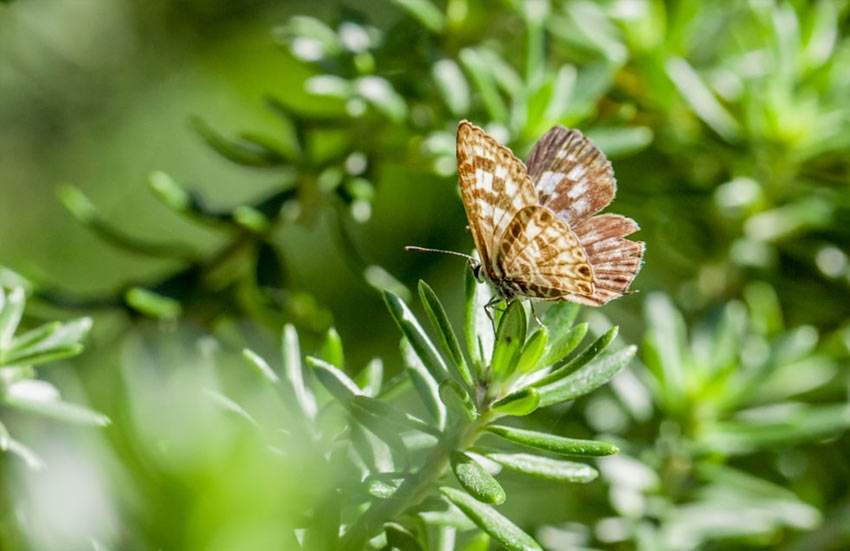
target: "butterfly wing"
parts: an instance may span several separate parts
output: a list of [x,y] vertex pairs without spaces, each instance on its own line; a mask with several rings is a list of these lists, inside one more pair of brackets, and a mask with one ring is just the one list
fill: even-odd
[[593,273],[586,254],[577,237],[566,224],[547,208],[535,205],[524,208],[517,213],[508,226],[498,247],[496,263],[502,266],[504,271],[503,281],[518,293],[528,297],[557,300],[572,294],[581,295],[594,295]]
[[575,228],[575,233],[587,255],[588,260],[592,267],[594,279],[594,293],[576,299],[578,302],[598,306],[624,294],[642,265],[642,258],[645,248],[645,243],[628,240],[624,237],[641,229],[633,219],[611,213],[590,217]]
[[592,293],[579,293],[563,298],[590,305],[599,306],[625,293],[642,265],[644,243],[631,241],[624,237],[640,229],[632,219],[612,214],[592,216],[610,203],[616,193],[616,185],[611,165],[599,149],[578,131],[557,126],[544,135],[531,151],[528,161],[528,169],[541,203],[550,209],[572,229],[586,255],[593,272],[594,289]]
[[509,149],[501,145],[481,129],[465,120],[459,124],[457,139],[457,154],[460,189],[471,231],[483,265],[490,266],[494,258],[498,240],[518,211],[527,206],[537,204],[537,197],[523,163],[513,155]]
[[528,158],[528,172],[538,195],[540,204],[549,208],[572,227],[598,212],[612,201],[617,189],[612,167],[604,155],[591,141],[576,130],[570,130],[557,125],[544,135],[533,148]]

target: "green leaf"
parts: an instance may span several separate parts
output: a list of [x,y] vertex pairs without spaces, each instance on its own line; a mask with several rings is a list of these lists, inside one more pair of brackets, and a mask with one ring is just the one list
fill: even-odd
[[355,80],[354,84],[357,91],[360,96],[371,104],[376,110],[395,122],[402,122],[407,115],[408,110],[406,101],[393,87],[389,81],[381,77],[370,75],[361,77]]
[[508,306],[499,323],[490,367],[494,380],[504,379],[511,375],[518,360],[524,343],[527,329],[527,320],[526,313],[520,301],[516,299]]
[[227,396],[217,391],[210,389],[204,389],[203,393],[212,400],[214,404],[226,412],[234,415],[246,422],[253,427],[259,427],[259,422],[239,404]]
[[423,551],[422,547],[414,535],[400,524],[391,522],[384,525],[388,545],[399,551]]
[[459,509],[453,504],[447,501],[443,502],[447,506],[446,510],[435,511],[430,510],[419,512],[418,515],[426,524],[437,526],[449,526],[464,531],[475,529],[475,524]]
[[85,317],[61,323],[58,327],[39,338],[32,339],[31,343],[25,347],[23,343],[31,339],[30,333],[22,334],[20,340],[13,340],[13,345],[7,357],[8,362],[24,363],[26,358],[39,357],[38,363],[45,363],[40,358],[45,354],[65,356],[74,354],[67,353],[72,349],[78,353],[82,346],[79,342],[85,337],[92,327],[92,318]]
[[304,384],[303,372],[300,355],[300,349],[297,331],[292,325],[286,324],[282,332],[281,339],[281,351],[283,362],[283,371],[300,409],[310,419],[315,417],[317,410],[315,397]]
[[666,63],[665,68],[668,75],[680,93],[691,107],[696,115],[718,134],[728,142],[735,142],[740,136],[740,128],[738,122],[729,113],[717,99],[714,94],[688,62],[684,58],[672,57]]
[[469,85],[460,68],[454,60],[449,58],[445,58],[437,61],[433,64],[431,70],[434,81],[444,101],[451,112],[456,117],[460,117],[468,113],[470,106],[470,92]]
[[479,527],[509,551],[542,551],[540,545],[531,537],[490,506],[481,503],[466,493],[450,487],[441,487],[440,491],[453,503],[459,508]]
[[23,313],[25,302],[25,293],[23,287],[15,287],[7,296],[1,287],[0,290],[0,354],[4,351],[9,348]]
[[318,354],[320,358],[327,362],[340,368],[344,368],[344,355],[342,342],[340,337],[335,328],[331,327],[327,331]]
[[558,340],[571,329],[577,317],[580,308],[577,303],[564,301],[565,302],[558,302],[549,307],[544,313],[541,320],[548,330],[551,338],[553,342]]
[[392,2],[404,10],[409,14],[416,19],[425,27],[434,33],[440,34],[444,31],[446,22],[443,12],[433,3],[429,0],[392,0]]
[[657,380],[662,392],[661,398],[665,403],[665,407],[675,411],[685,407],[685,365],[688,360],[688,349],[686,327],[684,319],[667,296],[660,293],[651,293],[644,302],[645,316],[649,325],[644,339],[643,358],[650,372]]
[[16,364],[20,364],[32,366],[39,365],[78,355],[84,348],[82,344],[72,344],[70,345],[58,346],[42,351],[36,351],[32,349],[26,349],[13,355],[7,359],[7,363],[15,362]]
[[350,400],[353,407],[359,408],[371,414],[384,419],[400,428],[405,430],[412,429],[437,437],[441,437],[441,432],[422,420],[408,413],[403,413],[386,402],[364,395],[356,395]]
[[156,196],[167,206],[173,210],[179,212],[183,212],[189,210],[192,205],[192,198],[190,194],[178,184],[166,173],[157,171],[150,174],[149,179],[149,186]]
[[450,377],[446,366],[433,344],[424,331],[416,318],[405,302],[391,292],[384,292],[384,299],[393,318],[421,362],[438,382]]
[[533,333],[526,342],[523,348],[517,364],[515,372],[518,377],[535,370],[544,354],[548,340],[548,330],[544,327]]
[[353,419],[364,427],[388,447],[389,451],[387,453],[391,461],[392,451],[394,450],[398,453],[402,453],[406,452],[406,448],[400,437],[396,426],[393,425],[390,420],[381,415],[375,415],[363,408],[353,407],[353,401],[348,404],[350,406],[349,411]]
[[232,219],[235,223],[244,228],[256,233],[262,233],[269,229],[271,222],[269,218],[259,210],[250,205],[238,205],[231,211]]
[[637,349],[633,344],[621,350],[602,357],[584,366],[573,373],[543,386],[537,387],[541,395],[540,406],[542,407],[574,399],[587,394],[606,383],[628,364],[633,358]]
[[145,288],[139,287],[131,287],[125,294],[125,300],[128,305],[135,310],[148,316],[161,319],[174,319],[180,316],[182,312],[182,307],[179,301],[169,297],[164,296]]
[[259,167],[275,167],[283,164],[287,161],[281,153],[251,140],[228,140],[213,129],[199,117],[192,117],[191,122],[195,130],[208,145],[223,157],[239,165]]
[[434,329],[438,332],[442,346],[448,357],[452,360],[460,378],[468,387],[473,387],[473,380],[454,331],[449,321],[444,308],[435,293],[427,283],[420,279],[418,287],[421,301]]
[[508,468],[525,474],[550,480],[579,483],[587,483],[598,477],[598,471],[589,465],[577,462],[554,459],[536,455],[521,453],[493,453],[485,456]]
[[461,387],[456,381],[450,380],[444,380],[439,387],[439,395],[441,400],[452,412],[461,417],[465,417],[469,420],[474,420],[478,415],[477,410],[471,398],[464,388]]
[[380,392],[383,381],[383,363],[380,358],[373,358],[357,375],[354,379],[358,386],[362,389],[364,394],[371,397],[377,396]]
[[483,367],[487,353],[486,347],[480,340],[482,335],[492,336],[491,324],[483,311],[483,305],[486,301],[482,302],[481,297],[482,291],[486,289],[485,285],[478,282],[474,277],[471,268],[465,271],[465,295],[464,328],[467,350],[474,364],[479,370]]
[[512,442],[525,446],[541,449],[568,456],[590,457],[610,455],[618,453],[619,449],[612,444],[600,441],[573,439],[540,432],[504,426],[492,425],[485,428],[486,430]]
[[370,476],[364,482],[366,486],[367,492],[371,495],[380,499],[386,499],[392,497],[402,484],[403,480],[402,478],[387,480]]
[[490,504],[500,504],[504,502],[506,497],[505,492],[493,476],[486,472],[474,459],[459,451],[453,451],[450,456],[451,467],[459,483],[468,493],[479,501]]
[[85,407],[55,399],[48,399],[36,398],[13,392],[16,385],[9,389],[8,394],[4,397],[3,402],[11,407],[27,411],[59,420],[73,423],[100,426],[106,426],[111,422],[107,416]]
[[8,444],[8,452],[16,455],[24,461],[31,470],[38,471],[43,470],[46,466],[43,460],[34,452],[29,448],[13,438],[10,438]]
[[311,366],[318,379],[333,397],[342,404],[345,405],[349,403],[352,397],[360,393],[360,389],[352,379],[346,374],[334,366],[318,358],[308,356],[306,359],[307,363]]
[[578,346],[584,338],[588,329],[588,324],[584,322],[569,329],[555,338],[550,333],[549,343],[548,347],[539,363],[542,366],[549,366],[554,365],[560,362]]
[[530,414],[538,408],[541,402],[541,395],[536,388],[526,388],[499,400],[492,405],[492,410],[503,414],[515,416],[522,416]]
[[445,407],[439,397],[439,385],[406,338],[401,339],[401,349],[402,359],[409,377],[423,402],[441,429],[445,426],[446,416]]
[[652,143],[654,136],[652,130],[645,126],[632,126],[630,127],[617,127],[605,128],[597,127],[587,132],[587,137],[591,139],[594,143],[609,159],[634,153],[646,148]]
[[387,292],[393,293],[405,300],[410,297],[410,290],[392,274],[382,267],[378,265],[368,265],[363,272],[363,276],[367,283],[374,288],[382,293]]
[[560,380],[579,369],[591,361],[604,351],[617,335],[619,327],[615,326],[610,329],[590,345],[580,354],[568,362],[563,366],[553,371],[540,380],[534,383],[534,387],[541,388]]
[[10,445],[10,436],[8,431],[4,424],[0,420],[0,451],[6,452]]
[[266,382],[274,385],[280,382],[280,378],[277,375],[263,358],[249,349],[243,349],[242,354],[246,360],[256,371],[261,378]]
[[54,334],[62,325],[59,321],[54,321],[43,324],[14,338],[10,344],[8,351],[11,356],[18,351],[25,350],[38,344]]
[[508,122],[509,111],[496,86],[493,73],[487,63],[475,48],[466,48],[460,51],[459,57],[463,66],[471,78],[491,119],[504,123]]

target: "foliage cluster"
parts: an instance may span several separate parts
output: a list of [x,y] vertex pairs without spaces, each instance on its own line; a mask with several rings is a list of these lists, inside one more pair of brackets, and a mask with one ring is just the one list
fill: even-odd
[[[108,518],[45,532],[36,529],[40,499],[35,484],[5,484],[0,547],[57,547],[60,542],[107,547],[449,550],[520,549],[586,550],[843,549],[850,544],[848,357],[850,350],[850,237],[846,232],[850,194],[850,56],[847,2],[655,2],[391,0],[316,5],[314,14],[290,16],[271,34],[297,79],[263,99],[275,125],[230,135],[214,112],[191,119],[194,130],[213,152],[253,176],[274,179],[267,193],[223,207],[176,175],[152,173],[149,189],[171,212],[215,234],[214,246],[198,248],[182,240],[139,237],[97,209],[78,187],[62,186],[58,196],[69,212],[103,242],[170,267],[103,292],[80,295],[56,288],[57,274],[32,278],[33,318],[21,318],[26,294],[20,280],[0,277],[0,450],[4,479],[33,480],[19,465],[43,466],[38,449],[49,441],[29,413],[105,426],[106,416],[61,400],[55,385],[36,377],[35,366],[77,355],[91,319],[39,324],[46,308],[56,317],[92,314],[113,342],[92,353],[92,362],[121,366],[114,374],[80,363],[91,402],[114,421],[92,452],[106,469],[92,478],[108,497]],[[440,301],[422,276],[442,290],[440,264],[415,264],[378,249],[396,229],[412,243],[458,250],[469,246],[458,204],[438,221],[408,218],[386,196],[412,203],[455,197],[454,130],[459,118],[474,120],[521,155],[554,123],[582,129],[612,159],[620,186],[614,209],[639,221],[648,261],[635,286],[645,291],[597,311],[559,303],[544,310],[540,326],[523,303],[499,305],[491,321],[483,308],[490,291],[467,275],[464,299]],[[377,322],[359,311],[345,316],[296,276],[301,259],[290,251],[293,232],[328,226],[334,242],[320,256],[339,257],[363,285],[351,288],[362,303],[383,299],[402,336],[399,357],[383,353],[396,334],[371,334]],[[371,345],[383,352],[358,370],[352,357],[372,357]],[[0,7],[0,16],[27,3],[22,0]],[[424,315],[416,316],[411,298],[418,293]],[[59,480],[46,495],[68,491]],[[596,339],[579,351],[588,332]]]

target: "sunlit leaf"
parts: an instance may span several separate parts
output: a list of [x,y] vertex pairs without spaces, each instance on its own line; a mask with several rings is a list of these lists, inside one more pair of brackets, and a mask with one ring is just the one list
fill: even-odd
[[441,10],[433,3],[429,0],[392,0],[392,2],[403,9],[428,29],[435,33],[439,33],[443,32],[445,25],[445,17]]
[[397,296],[390,292],[384,292],[384,299],[393,318],[414,351],[436,380],[441,381],[449,377],[447,367],[433,344],[424,331],[410,308]]
[[420,279],[419,286],[419,292],[421,300],[434,329],[438,332],[441,344],[448,357],[452,360],[460,378],[469,388],[473,385],[472,377],[456,336],[444,308],[435,293],[428,284]]
[[531,537],[491,507],[478,501],[465,492],[447,487],[443,487],[439,490],[453,503],[465,513],[472,521],[509,551],[542,551],[540,545]]
[[575,439],[558,436],[547,433],[496,425],[491,425],[485,428],[490,432],[512,442],[525,446],[541,449],[568,456],[603,456],[618,453],[619,449],[612,444],[600,441]]
[[461,486],[474,498],[484,503],[495,504],[500,504],[505,501],[506,495],[501,485],[472,458],[462,452],[454,451],[450,456],[452,470]]
[[472,421],[478,416],[477,410],[471,398],[465,389],[455,381],[451,380],[444,380],[439,387],[439,395],[441,400],[454,414]]
[[589,465],[582,463],[564,460],[554,459],[537,455],[521,453],[489,453],[487,457],[513,470],[544,479],[568,482],[585,483],[594,480],[599,475],[598,471]]
[[318,358],[308,356],[306,359],[318,379],[329,393],[338,401],[343,404],[347,404],[353,396],[360,393],[360,389],[352,379],[342,371],[336,367]]
[[536,388],[526,388],[503,398],[494,403],[492,408],[495,412],[513,416],[522,416],[530,414],[538,408],[541,403],[541,395]]
[[636,353],[637,347],[632,345],[621,350],[599,358],[585,365],[574,372],[560,379],[555,380],[537,388],[541,396],[540,403],[541,407],[574,399],[589,393],[607,382],[630,362]]
[[292,325],[287,324],[284,328],[281,337],[281,352],[283,360],[283,370],[287,381],[297,403],[303,413],[309,418],[314,418],[317,410],[316,401],[312,393],[305,385],[300,353],[298,334]]
[[401,339],[401,349],[402,359],[408,374],[413,383],[414,387],[428,410],[440,428],[445,427],[446,413],[445,407],[439,396],[439,385],[433,376],[425,366],[420,357],[406,338]]
[[525,339],[527,327],[527,320],[526,313],[520,301],[513,301],[508,307],[501,319],[498,328],[490,368],[495,379],[499,379],[511,375],[522,350]]

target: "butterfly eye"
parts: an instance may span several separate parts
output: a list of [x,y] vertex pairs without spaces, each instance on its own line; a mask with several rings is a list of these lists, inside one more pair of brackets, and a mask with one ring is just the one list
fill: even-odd
[[481,272],[481,268],[482,268],[481,264],[477,264],[472,266],[471,265],[472,272],[475,279],[480,282],[483,282],[483,280]]

